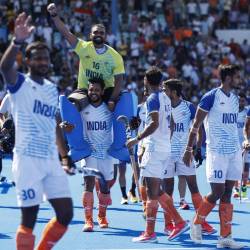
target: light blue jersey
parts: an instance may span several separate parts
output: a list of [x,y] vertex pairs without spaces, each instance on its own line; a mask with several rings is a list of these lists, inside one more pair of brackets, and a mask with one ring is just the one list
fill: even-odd
[[82,119],[84,124],[84,129],[83,133],[84,135],[84,139],[88,142],[92,149],[92,156],[99,159],[105,159],[107,156],[107,151],[112,143],[113,139],[112,134],[112,113],[108,109],[106,104],[102,103],[100,106],[96,107],[90,104],[81,112]]
[[231,92],[228,94],[224,93],[221,88],[215,88],[204,95],[201,100],[199,104],[199,108],[208,113],[206,117],[204,122],[206,134],[207,149],[214,152],[221,154],[230,154],[236,152],[240,149],[239,137],[238,132],[237,123],[239,108],[239,102],[237,96]]
[[146,110],[146,127],[151,121],[150,113],[159,112],[159,126],[154,133],[150,135],[143,140],[143,144],[145,147],[146,151],[150,151],[152,152],[156,151],[161,152],[171,152],[170,135],[171,106],[171,102],[169,98],[165,93],[158,91],[153,93],[147,98],[146,105],[147,105]]
[[184,152],[185,148],[187,144],[190,126],[195,115],[196,110],[195,106],[191,103],[187,101],[183,100],[181,100],[181,102],[175,107],[172,106],[172,114],[174,122],[174,129],[171,141],[171,155],[177,159],[181,158]]
[[244,140],[244,136],[243,131],[246,120],[247,114],[247,109],[246,107],[241,111],[239,112],[238,117],[237,123],[239,138],[240,144],[242,147],[242,144]]
[[52,159],[56,156],[58,156],[56,142],[56,114],[58,111],[58,93],[56,85],[45,79],[42,85],[35,82],[27,75],[24,75],[18,72],[18,78],[15,85],[8,85],[8,88],[10,95],[11,113],[15,124],[15,142],[14,153],[18,155],[47,159]]

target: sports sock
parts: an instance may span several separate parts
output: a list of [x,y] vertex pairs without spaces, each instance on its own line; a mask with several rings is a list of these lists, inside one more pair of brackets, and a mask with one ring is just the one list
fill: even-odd
[[107,206],[111,204],[110,203],[111,199],[110,194],[105,194],[100,192],[98,197],[99,199],[99,203],[98,216],[101,217],[106,217],[106,214]]
[[122,193],[122,197],[126,199],[128,198],[126,192],[126,187],[120,187]]
[[156,216],[158,208],[158,200],[148,200],[146,204],[146,232],[148,235],[152,235],[154,232],[155,228],[155,224]]
[[42,237],[36,249],[37,250],[49,250],[53,248],[56,243],[60,240],[65,233],[67,229],[67,227],[59,223],[56,218],[52,218],[48,223],[45,228],[43,232]]
[[93,209],[94,199],[93,192],[91,192],[85,191],[83,194],[83,204],[85,216],[85,221],[90,220],[93,218]]
[[136,187],[136,185],[133,181],[130,189],[130,193],[135,197],[136,195],[135,191]]
[[220,236],[225,237],[226,237],[231,234],[232,221],[233,213],[233,205],[230,203],[222,203],[222,201],[219,205],[219,209],[220,227]]
[[35,237],[32,233],[33,229],[26,227],[22,225],[20,225],[17,230],[16,237],[16,249],[19,250],[33,250],[34,248],[35,241]]
[[159,198],[158,200],[162,208],[163,208],[165,212],[169,213],[170,216],[173,220],[175,224],[178,224],[184,221],[174,206],[172,197],[165,193],[163,193]]
[[206,216],[209,214],[216,204],[214,203],[210,203],[205,196],[201,203],[196,213],[195,219],[194,220],[194,224],[202,224],[205,220]]

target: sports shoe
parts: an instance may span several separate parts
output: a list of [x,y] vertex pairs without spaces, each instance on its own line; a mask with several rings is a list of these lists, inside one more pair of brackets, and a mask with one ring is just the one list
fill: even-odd
[[122,197],[121,201],[121,205],[127,205],[128,203],[128,199],[123,197]]
[[238,188],[234,188],[233,197],[235,198],[239,198],[240,194],[239,193],[239,189]]
[[99,215],[97,219],[98,221],[99,227],[102,228],[108,228],[108,222],[106,218],[107,217],[99,217]]
[[128,195],[128,199],[130,199],[130,202],[133,203],[138,203],[139,201],[139,199],[135,196],[132,194],[133,193],[129,191],[127,197]]
[[202,229],[201,224],[194,224],[193,219],[192,222],[190,224],[190,236],[191,240],[192,240],[196,243],[201,243],[202,241]]
[[204,221],[201,225],[202,230],[202,234],[209,235],[213,234],[217,232],[217,230],[210,225],[207,221]]
[[219,237],[217,243],[217,248],[224,248],[235,249],[239,249],[244,248],[244,245],[240,243],[235,241],[235,240],[231,238],[233,237],[230,235],[226,237]]
[[185,232],[190,228],[189,223],[186,221],[182,221],[184,222],[179,223],[174,226],[174,228],[168,238],[169,242],[170,241],[176,238]]
[[188,204],[185,200],[181,200],[180,203],[179,209],[184,210],[189,210],[190,208]]
[[88,220],[87,221],[86,219],[85,224],[82,230],[84,232],[93,232],[94,226],[93,220],[91,219]]
[[164,228],[164,232],[167,236],[171,236],[170,235],[174,229],[174,224],[172,223],[168,223],[168,225]]
[[241,198],[247,198],[247,187],[246,186],[242,186],[241,191]]
[[149,243],[158,242],[158,240],[155,233],[154,233],[151,235],[149,235],[145,232],[144,231],[141,235],[132,239],[132,242],[139,243]]

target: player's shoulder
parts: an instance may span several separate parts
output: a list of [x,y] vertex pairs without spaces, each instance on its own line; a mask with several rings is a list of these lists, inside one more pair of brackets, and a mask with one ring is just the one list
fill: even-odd
[[115,49],[110,46],[106,44],[104,45],[107,47],[107,51],[112,55],[116,57],[121,57],[121,56]]
[[214,98],[215,95],[221,93],[219,92],[220,88],[218,87],[216,88],[214,88],[210,90],[203,95],[203,97],[209,97],[213,96]]

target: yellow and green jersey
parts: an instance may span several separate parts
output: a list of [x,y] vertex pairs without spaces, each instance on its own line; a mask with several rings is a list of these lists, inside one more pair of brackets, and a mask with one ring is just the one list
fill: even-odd
[[92,41],[87,42],[79,39],[79,40],[76,46],[75,51],[78,55],[80,59],[79,71],[78,76],[78,88],[88,88],[88,80],[92,78],[100,78],[104,80],[105,84],[105,88],[112,87],[114,86],[114,76],[125,73],[124,67],[123,60],[120,54],[111,47],[107,45],[107,50],[102,54],[97,54],[97,53],[93,44]]

